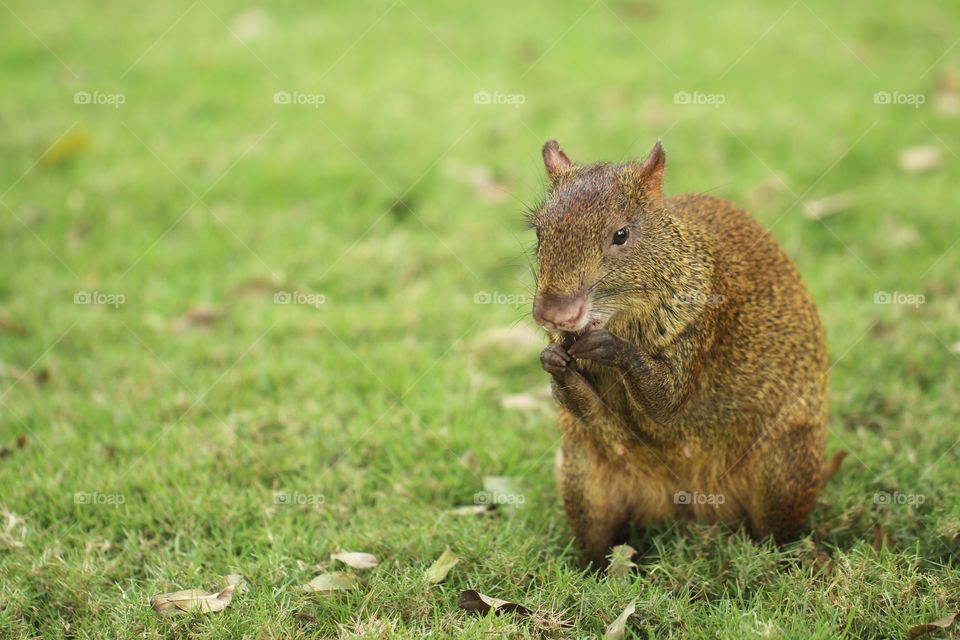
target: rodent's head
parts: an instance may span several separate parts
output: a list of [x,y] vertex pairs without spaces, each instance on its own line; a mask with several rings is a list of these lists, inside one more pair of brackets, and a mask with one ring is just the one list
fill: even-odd
[[655,285],[658,259],[662,262],[663,252],[658,249],[669,230],[665,224],[661,189],[666,157],[659,140],[644,161],[616,165],[603,163],[586,166],[574,165],[553,139],[543,146],[543,158],[552,186],[544,205],[530,215],[530,223],[537,233],[538,278],[533,313],[535,321],[548,330],[578,333],[601,327],[618,311],[637,307],[643,301],[644,292]]

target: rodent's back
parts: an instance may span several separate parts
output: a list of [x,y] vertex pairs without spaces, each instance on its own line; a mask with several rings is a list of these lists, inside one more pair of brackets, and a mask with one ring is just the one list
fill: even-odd
[[819,315],[797,269],[771,234],[748,213],[730,202],[714,196],[698,194],[682,194],[666,199],[667,209],[710,249],[714,265],[710,298],[716,337],[700,388],[709,391],[706,410],[715,412],[721,407],[733,413],[742,412],[744,398],[759,415],[786,417],[799,415],[822,424],[826,416],[826,383],[827,361],[825,340]]

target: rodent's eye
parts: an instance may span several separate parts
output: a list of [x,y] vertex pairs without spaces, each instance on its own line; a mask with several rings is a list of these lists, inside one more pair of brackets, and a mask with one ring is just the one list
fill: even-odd
[[621,245],[625,244],[629,236],[629,231],[627,227],[623,227],[615,232],[612,243],[615,245]]

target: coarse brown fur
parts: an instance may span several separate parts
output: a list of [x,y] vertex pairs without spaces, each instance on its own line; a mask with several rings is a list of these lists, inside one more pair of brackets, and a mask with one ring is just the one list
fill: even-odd
[[[544,205],[530,215],[537,233],[538,281],[535,314],[542,320],[575,303],[586,309],[590,322],[577,331],[555,330],[541,360],[551,377],[563,438],[559,474],[565,508],[586,561],[600,565],[631,522],[641,527],[662,520],[689,519],[747,525],[755,537],[792,538],[812,509],[821,483],[827,410],[827,355],[821,320],[796,268],[774,240],[748,213],[717,197],[692,194],[663,198],[660,190],[666,159],[659,142],[644,163],[573,165],[553,140],[543,148],[552,187]],[[628,240],[620,247],[610,242],[617,229],[627,229]]]

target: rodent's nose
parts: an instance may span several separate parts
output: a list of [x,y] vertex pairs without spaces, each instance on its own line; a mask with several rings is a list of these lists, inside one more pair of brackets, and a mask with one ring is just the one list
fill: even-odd
[[580,328],[585,318],[586,304],[582,296],[538,295],[535,299],[533,307],[533,317],[538,324],[548,329],[557,330],[574,331]]

